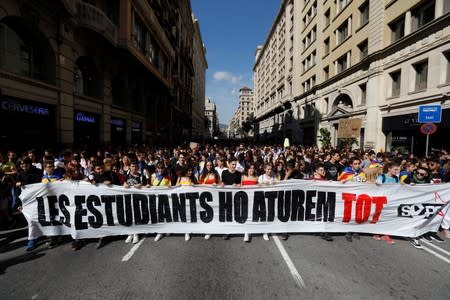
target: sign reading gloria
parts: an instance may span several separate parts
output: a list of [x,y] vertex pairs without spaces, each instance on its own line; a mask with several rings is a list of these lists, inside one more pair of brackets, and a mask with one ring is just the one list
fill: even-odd
[[418,121],[420,123],[439,123],[441,122],[442,110],[440,105],[422,105],[424,106],[419,106]]
[[30,226],[29,237],[36,238],[42,235],[70,235],[74,238],[91,238],[110,235],[122,235],[136,233],[206,233],[215,234],[287,232],[357,232],[386,234],[415,237],[438,229],[449,206],[450,192],[450,184],[413,186],[391,185],[377,186],[373,184],[320,182],[301,180],[294,180],[265,187],[257,186],[253,187],[227,188],[200,186],[187,186],[171,188],[126,189],[119,186],[94,186],[85,182],[60,182],[29,185],[22,192],[23,212]]
[[85,113],[80,112],[76,114],[76,121],[81,122],[91,123],[95,123],[96,121],[95,117],[90,115],[85,114]]
[[337,136],[339,138],[359,138],[360,136],[360,131],[362,123],[362,119],[360,118],[354,118],[352,119],[339,119],[338,133]]

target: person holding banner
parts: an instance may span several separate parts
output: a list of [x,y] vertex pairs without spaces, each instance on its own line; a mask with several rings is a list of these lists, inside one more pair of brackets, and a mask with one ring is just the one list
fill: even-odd
[[[156,172],[151,176],[150,183],[152,187],[170,187],[171,185],[171,179],[170,175],[169,175],[165,165],[163,162],[158,162],[156,166]],[[157,233],[155,237],[154,241],[157,242],[163,237],[163,233]]]
[[[189,165],[186,165],[182,171],[178,174],[180,174],[177,180],[177,186],[191,186],[195,184],[197,184],[195,177],[193,175],[193,167]],[[190,233],[185,233],[185,241],[189,241],[191,238]]]
[[[200,184],[205,185],[211,185],[216,186],[219,182],[219,175],[215,169],[212,161],[207,160],[200,176],[200,181],[199,179]],[[211,236],[211,234],[206,234],[204,238],[207,240],[209,240]]]
[[[273,173],[272,169],[272,165],[269,163],[267,163],[264,167],[264,174],[260,175],[258,178],[258,183],[261,184],[267,185],[271,185],[276,183],[276,179]],[[264,233],[263,235],[263,239],[267,241],[269,240],[269,237],[267,233]]]
[[[240,172],[236,170],[237,163],[237,159],[234,157],[232,155],[228,161],[228,169],[224,170],[222,173],[222,180],[220,184],[222,187],[226,185],[236,187],[240,186],[241,182],[241,178],[242,176]],[[228,240],[230,235],[226,234],[223,237],[224,240]]]
[[[254,163],[250,163],[242,176],[241,185],[242,186],[253,186],[258,184],[258,178],[256,175],[256,168]],[[246,242],[250,242],[250,234],[245,232],[243,241]]]
[[[356,182],[365,182],[367,178],[361,167],[361,161],[360,159],[356,157],[352,157],[349,161],[350,166],[345,168],[343,172],[339,175],[338,180],[339,181],[343,183],[346,183],[347,181]],[[345,236],[345,237],[348,242],[352,242],[353,238],[358,239],[359,239],[359,235],[360,234],[356,233],[347,232]]]
[[[126,188],[134,187],[139,189],[143,187],[148,187],[147,181],[148,181],[145,175],[141,174],[139,171],[138,166],[138,162],[135,160],[131,160],[130,163],[130,169],[126,176],[125,181],[123,185]],[[137,234],[131,234],[133,235],[128,235],[128,236],[125,241],[125,243],[130,243],[131,241],[134,245],[135,244],[139,242],[139,235]]]
[[[387,167],[387,172],[378,176],[376,180],[376,184],[378,185],[387,184],[400,184],[399,173],[400,175],[400,166],[398,163],[394,162],[390,162],[385,165],[386,169]],[[373,235],[373,239],[378,241],[380,240],[384,240],[387,244],[392,245],[396,243],[391,239],[390,235],[385,235],[381,236],[377,234]]]

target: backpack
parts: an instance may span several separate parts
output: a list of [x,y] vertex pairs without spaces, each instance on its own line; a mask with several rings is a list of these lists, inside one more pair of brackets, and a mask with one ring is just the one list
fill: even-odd
[[[384,184],[386,181],[386,175],[384,174],[380,175],[382,176],[382,183]],[[399,179],[398,177],[394,175],[393,178],[395,179],[396,183],[399,183]]]

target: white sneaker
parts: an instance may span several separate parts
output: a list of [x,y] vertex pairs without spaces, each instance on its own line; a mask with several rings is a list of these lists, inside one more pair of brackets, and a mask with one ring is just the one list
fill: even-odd
[[267,241],[269,241],[269,237],[267,233],[264,233],[263,235],[263,239]]
[[163,237],[163,234],[159,233],[158,233],[155,238],[154,241],[157,242]]
[[139,242],[139,235],[138,234],[134,234],[133,237],[133,242],[132,240],[133,244],[135,244]]
[[191,238],[190,234],[188,233],[186,233],[185,236],[185,241],[189,241]]
[[244,236],[243,242],[244,241],[245,242],[249,242],[250,241],[250,237],[249,233],[245,233]]
[[128,235],[128,236],[125,241],[125,243],[129,243],[132,242],[133,238],[133,235]]
[[205,240],[209,240],[211,237],[211,235],[209,234],[207,234],[204,236]]

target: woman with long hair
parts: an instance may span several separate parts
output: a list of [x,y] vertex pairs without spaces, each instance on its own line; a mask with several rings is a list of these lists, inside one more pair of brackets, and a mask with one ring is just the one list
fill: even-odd
[[[241,185],[244,186],[253,186],[258,184],[258,178],[256,172],[256,167],[254,163],[250,163],[244,172],[241,181]],[[244,233],[244,237],[243,241],[245,242],[249,242],[250,240],[250,234],[248,233]]]

